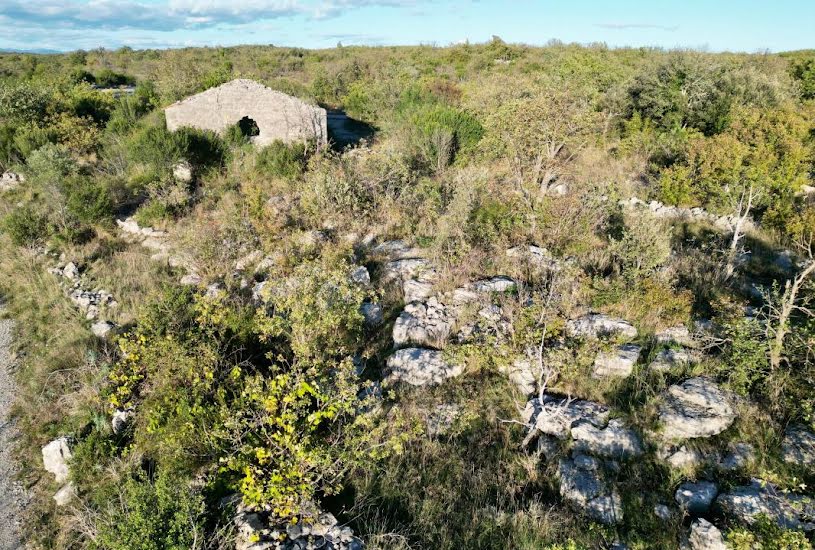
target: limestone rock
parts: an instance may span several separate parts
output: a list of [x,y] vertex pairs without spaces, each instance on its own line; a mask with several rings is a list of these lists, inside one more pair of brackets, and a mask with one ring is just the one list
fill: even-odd
[[427,303],[412,302],[407,304],[404,310],[396,320],[393,330],[393,339],[396,347],[400,347],[410,345],[439,348],[443,347],[453,328],[454,320],[452,312],[434,298],[430,298]]
[[666,522],[670,520],[672,516],[672,512],[668,506],[664,504],[658,504],[654,506],[654,514],[661,520]]
[[805,467],[812,467],[815,463],[815,435],[801,426],[794,426],[787,429],[782,444],[782,457],[784,462]]
[[0,177],[0,192],[4,192],[12,190],[20,185],[19,184],[25,181],[25,179],[23,175],[10,171],[4,171]]
[[618,492],[602,478],[599,461],[593,458],[577,454],[573,459],[564,459],[560,461],[558,471],[560,483],[560,493],[564,500],[583,512],[589,517],[604,524],[610,525],[620,523],[623,517],[622,501]]
[[371,253],[376,256],[382,256],[396,260],[400,259],[419,258],[424,257],[424,251],[410,246],[402,240],[391,240],[380,243],[371,249]]
[[360,311],[363,316],[366,327],[373,328],[379,326],[384,320],[383,308],[380,304],[372,302],[364,302],[360,307]]
[[56,505],[60,507],[68,505],[76,496],[76,492],[74,484],[71,481],[57,491],[52,497],[56,504]]
[[543,403],[537,397],[530,400],[527,404],[523,413],[525,422],[532,427],[534,431],[561,439],[566,439],[571,433],[571,429],[579,423],[588,423],[596,427],[601,428],[608,424],[609,410],[605,405],[589,401],[568,399],[545,395]]
[[193,171],[192,167],[190,163],[186,161],[181,161],[173,166],[173,175],[174,179],[181,183],[188,184],[193,181]]
[[661,372],[667,372],[675,367],[689,365],[697,362],[697,355],[685,349],[666,349],[661,351],[657,354],[649,365],[649,369]]
[[112,415],[111,424],[113,433],[117,435],[123,432],[126,428],[134,414],[134,411],[117,409]]
[[362,286],[369,286],[371,282],[370,275],[367,268],[363,266],[359,266],[352,270],[350,276],[351,280],[355,283]]
[[414,302],[424,301],[430,298],[434,292],[433,276],[429,277],[422,277],[405,280],[402,284],[404,302],[407,304]]
[[512,278],[504,276],[497,276],[488,279],[480,280],[470,284],[469,287],[476,292],[483,293],[503,293],[513,290],[517,287],[517,283]]
[[721,433],[731,425],[737,416],[727,395],[714,383],[706,379],[697,377],[689,379],[678,385],[671,386],[660,409],[659,418],[664,427],[662,436],[668,440],[675,440],[702,437],[707,437]]
[[692,469],[702,464],[705,460],[703,455],[697,449],[691,449],[684,445],[683,445],[674,451],[666,453],[665,460],[672,468],[679,469]]
[[568,321],[566,327],[566,331],[569,336],[574,337],[592,339],[597,339],[607,337],[621,337],[631,340],[637,337],[637,330],[633,325],[622,319],[612,317],[602,314],[589,314],[578,318]]
[[188,286],[196,286],[202,283],[202,278],[196,274],[192,273],[189,273],[183,276],[182,276],[179,282],[183,285]]
[[752,462],[755,460],[755,450],[753,446],[748,443],[742,442],[729,444],[729,450],[725,457],[720,461],[718,466],[723,470],[728,471],[732,471],[747,467]]
[[109,321],[98,321],[91,326],[91,330],[93,334],[99,338],[103,339],[114,333],[117,328],[116,324]]
[[453,364],[446,361],[441,351],[418,348],[405,348],[397,351],[387,359],[386,375],[385,380],[390,383],[402,381],[415,386],[422,386],[428,384],[438,384],[449,378],[459,376],[464,370],[463,365]]
[[617,377],[626,377],[631,374],[640,354],[641,347],[633,344],[624,344],[610,351],[601,351],[597,356],[594,363],[593,378]]
[[499,368],[500,372],[508,377],[510,381],[515,385],[522,394],[529,395],[533,393],[536,389],[538,378],[537,370],[533,361],[525,357],[517,358],[511,365],[504,365]]
[[420,274],[431,272],[431,265],[428,259],[421,258],[405,258],[389,261],[384,267],[384,279],[387,281],[398,279],[405,280],[412,278]]
[[563,267],[561,262],[556,259],[544,248],[533,245],[519,246],[511,248],[506,251],[508,256],[521,259],[527,262],[529,266],[538,269],[555,273],[561,271]]
[[692,515],[701,515],[707,512],[718,493],[718,488],[716,484],[708,481],[701,481],[697,483],[686,482],[679,486],[675,494],[675,499],[678,504]]
[[606,428],[599,428],[588,422],[579,423],[571,429],[571,435],[574,441],[574,449],[579,452],[615,459],[628,459],[642,455],[644,451],[641,439],[634,431],[626,427],[624,423],[618,419],[610,420]]
[[727,550],[721,531],[711,523],[702,518],[697,518],[691,525],[691,529],[688,541],[691,550]]
[[64,436],[52,441],[42,448],[42,452],[43,462],[45,470],[53,474],[57,483],[61,484],[67,481],[69,476],[69,472],[68,461],[73,457],[70,448],[70,441],[68,437]]
[[655,339],[657,344],[668,345],[677,344],[681,346],[693,348],[696,347],[697,343],[686,326],[682,325],[678,325],[676,326],[667,328],[655,334]]
[[753,524],[762,516],[766,516],[781,527],[789,529],[801,529],[808,532],[815,531],[815,501],[810,497],[788,493],[783,493],[777,490],[773,485],[754,479],[750,485],[738,487],[727,493],[720,494],[717,500],[717,504],[725,513],[734,517],[747,524]]

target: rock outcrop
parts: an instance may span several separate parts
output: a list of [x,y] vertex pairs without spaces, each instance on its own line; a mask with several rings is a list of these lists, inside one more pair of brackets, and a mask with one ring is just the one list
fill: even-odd
[[609,351],[601,351],[595,359],[592,376],[595,378],[603,378],[612,377],[625,378],[631,374],[641,352],[641,347],[633,344],[626,344],[617,347]]
[[461,374],[464,369],[462,365],[454,364],[447,361],[441,351],[419,348],[406,348],[397,351],[387,359],[387,364],[385,374],[385,381],[389,383],[400,382],[405,382],[411,385],[418,386],[438,384],[449,378],[455,377]]
[[782,444],[782,457],[784,462],[809,468],[815,465],[815,434],[801,426],[794,426],[787,429]]
[[678,504],[691,515],[697,516],[705,514],[708,510],[719,492],[716,484],[708,481],[701,481],[696,483],[687,482],[680,485],[675,494],[675,499]]
[[774,522],[781,527],[789,529],[800,529],[808,532],[815,531],[815,502],[811,497],[789,493],[781,492],[771,484],[753,479],[750,485],[738,487],[728,492],[719,495],[716,502],[723,512],[747,524],[753,524],[763,516]]
[[698,518],[691,523],[691,528],[688,543],[690,550],[727,550],[721,531],[711,523],[702,518]]
[[70,438],[63,436],[50,442],[42,448],[42,453],[43,463],[45,470],[53,474],[57,483],[61,484],[67,481],[69,476],[69,471],[68,462],[72,457],[70,446]]
[[622,522],[623,514],[622,499],[614,487],[604,479],[601,469],[602,465],[598,459],[583,455],[577,455],[572,459],[564,459],[560,461],[558,471],[560,483],[560,494],[565,501],[584,513],[589,517],[604,524],[610,525]]
[[691,378],[680,384],[670,387],[659,410],[659,419],[663,426],[663,437],[667,440],[675,440],[713,436],[722,432],[732,424],[736,417],[736,413],[727,395],[715,383],[703,378]]
[[569,336],[573,337],[591,339],[598,339],[608,337],[620,337],[629,340],[633,340],[637,335],[637,329],[630,323],[622,319],[611,317],[607,315],[594,313],[596,314],[590,314],[568,321],[566,325],[566,331]]

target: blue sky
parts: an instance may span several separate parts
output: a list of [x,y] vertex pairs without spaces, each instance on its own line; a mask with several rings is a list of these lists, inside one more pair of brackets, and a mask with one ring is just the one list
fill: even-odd
[[611,46],[647,46],[703,48],[712,51],[779,51],[815,47],[815,0],[683,0],[502,0],[30,0],[0,0],[0,49],[41,50],[64,50],[120,47],[155,48],[208,45],[269,44],[315,48],[335,46],[339,41],[346,45],[436,44],[443,45],[464,41],[483,42],[495,34],[510,42],[543,44],[552,39],[578,43],[603,42]]

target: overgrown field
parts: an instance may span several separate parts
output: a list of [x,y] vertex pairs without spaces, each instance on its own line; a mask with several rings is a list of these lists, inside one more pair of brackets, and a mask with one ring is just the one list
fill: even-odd
[[[815,53],[725,54],[553,44],[538,49],[495,40],[485,45],[309,50],[269,47],[205,48],[163,51],[103,50],[56,55],[0,54],[0,170],[14,173],[0,183],[0,291],[18,322],[20,459],[35,498],[26,518],[27,538],[36,548],[159,549],[273,548],[290,543],[324,511],[353,531],[336,548],[477,549],[678,548],[706,518],[734,549],[812,548],[815,469],[815,286]],[[189,128],[169,133],[162,107],[235,78],[247,78],[366,122],[376,130],[372,138],[342,151],[299,142],[257,149],[237,125],[221,135]],[[63,435],[70,448],[68,481],[58,483],[43,468],[42,447]],[[703,480],[715,484],[719,498],[700,507],[677,501],[677,490]],[[757,479],[767,508],[750,516],[727,502]],[[706,402],[677,420],[669,415],[680,393],[703,383]],[[76,289],[114,298],[89,308]],[[587,403],[594,412],[568,417],[574,403]],[[590,319],[613,323],[598,331],[579,324]],[[58,506],[51,496],[67,486],[71,495]],[[396,364],[410,353],[421,354],[422,362]],[[97,333],[98,320],[111,321],[111,333]]]

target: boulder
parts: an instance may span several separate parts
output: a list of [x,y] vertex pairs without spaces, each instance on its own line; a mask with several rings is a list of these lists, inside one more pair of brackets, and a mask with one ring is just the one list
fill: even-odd
[[382,324],[384,320],[384,315],[382,306],[380,304],[372,302],[364,302],[360,307],[360,312],[363,316],[366,326],[370,328],[374,328]]
[[117,435],[123,432],[126,428],[134,414],[134,411],[130,410],[122,410],[118,409],[112,414],[111,425],[113,433]]
[[574,441],[574,449],[579,452],[614,459],[628,459],[642,455],[644,451],[641,439],[636,432],[626,427],[624,423],[618,419],[610,420],[605,428],[599,428],[589,422],[583,422],[578,424],[571,429],[571,435]]
[[794,426],[787,429],[782,444],[782,457],[785,463],[806,467],[812,467],[815,463],[815,434],[806,429],[802,426]]
[[712,436],[720,433],[729,427],[737,416],[728,396],[714,383],[706,379],[698,377],[689,379],[678,385],[674,385],[669,388],[659,412],[659,419],[663,426],[663,437],[667,440],[676,440]]
[[727,550],[721,531],[711,523],[702,518],[697,518],[692,522],[688,543],[690,550]]
[[617,347],[610,351],[601,351],[597,356],[594,363],[593,378],[619,377],[625,378],[631,374],[640,354],[641,347],[633,344],[626,344]]
[[726,471],[732,471],[744,468],[754,461],[756,456],[754,447],[748,443],[742,442],[731,443],[727,453],[718,464],[719,468]]
[[57,491],[52,497],[58,507],[67,506],[76,496],[76,492],[74,484],[71,481]]
[[452,312],[444,305],[434,298],[430,298],[427,303],[413,302],[407,304],[404,310],[397,319],[394,325],[393,334],[394,346],[399,347],[411,345],[425,347],[442,348],[453,330],[454,318]]
[[701,481],[697,483],[686,482],[679,486],[675,494],[675,499],[678,504],[690,514],[696,516],[705,514],[710,507],[718,492],[718,488],[716,484],[708,481]]
[[664,349],[657,354],[649,365],[649,369],[661,372],[667,372],[676,367],[689,365],[697,362],[697,358],[695,354],[685,349]]
[[428,275],[433,272],[429,260],[422,258],[405,258],[389,261],[384,267],[384,279],[387,281],[398,280],[406,280],[414,277],[421,273]]
[[69,472],[68,461],[73,457],[70,448],[70,441],[67,436],[63,436],[50,442],[42,448],[42,452],[43,462],[45,470],[53,474],[57,483],[61,484],[67,481],[69,476]]
[[664,522],[670,521],[671,517],[672,517],[672,513],[670,509],[667,505],[663,504],[658,504],[654,506],[654,515]]
[[562,439],[566,439],[571,433],[571,429],[579,423],[588,423],[597,427],[604,427],[608,423],[609,409],[604,405],[593,402],[545,395],[542,404],[537,397],[530,400],[527,404],[523,413],[526,424],[530,426],[532,431]]
[[403,299],[406,304],[413,302],[423,301],[429,298],[433,295],[434,291],[433,276],[429,277],[422,277],[405,280],[402,284],[403,294]]
[[190,286],[198,286],[202,281],[201,277],[194,273],[189,273],[181,277],[180,281],[179,281],[181,285]]
[[606,337],[620,337],[631,340],[637,337],[637,329],[630,323],[622,319],[612,317],[602,314],[588,314],[573,320],[569,320],[566,325],[566,333],[571,337],[591,339],[598,339]]
[[438,384],[449,378],[456,377],[464,371],[463,365],[452,364],[447,361],[441,351],[419,348],[405,348],[397,351],[387,359],[385,382],[392,383],[401,381],[416,386],[422,386],[428,384]]
[[173,178],[180,182],[187,184],[192,182],[193,178],[193,170],[191,164],[185,161],[181,161],[183,162],[179,162],[173,166]]
[[558,470],[560,485],[560,494],[565,501],[581,511],[591,518],[606,525],[616,524],[622,522],[623,516],[622,501],[618,492],[608,483],[604,480],[600,471],[600,462],[596,459],[582,455],[577,455],[572,459],[564,459],[560,461]]
[[701,452],[696,449],[690,449],[684,445],[672,452],[669,451],[664,453],[664,458],[669,465],[675,469],[689,469],[694,468],[702,464],[705,460]]
[[350,277],[351,281],[359,285],[364,286],[369,286],[371,282],[370,274],[367,268],[363,266],[359,266],[351,271]]
[[504,276],[498,276],[487,279],[480,280],[467,285],[476,292],[483,293],[501,293],[508,292],[515,289],[517,287],[517,283],[512,278]]
[[811,497],[778,491],[772,484],[753,479],[750,485],[737,487],[730,491],[719,495],[716,502],[723,512],[749,525],[755,523],[764,515],[782,528],[791,529],[800,529],[808,532],[815,531],[815,502]]
[[116,324],[109,321],[98,321],[91,326],[91,332],[97,337],[103,339],[114,333],[117,328]]
[[533,245],[519,246],[508,249],[506,252],[509,257],[521,259],[526,262],[531,267],[541,270],[555,273],[560,272],[563,266],[560,261],[556,259],[544,248]]
[[4,171],[0,177],[0,192],[4,192],[12,190],[18,186],[21,183],[25,181],[25,178],[20,174],[10,171]]
[[392,240],[386,241],[375,246],[371,249],[371,253],[376,256],[382,256],[396,260],[401,259],[422,258],[425,253],[421,250],[410,246],[402,240]]
[[687,347],[695,347],[697,344],[687,327],[683,325],[679,325],[667,328],[655,334],[655,339],[657,344],[668,345],[676,344]]
[[499,368],[499,372],[507,376],[512,383],[516,386],[521,393],[527,396],[535,392],[538,381],[538,372],[535,364],[530,358],[522,357],[517,359],[510,365],[504,365]]
[[80,274],[79,270],[77,266],[74,262],[68,262],[62,270],[62,276],[70,280],[77,280],[80,278]]

